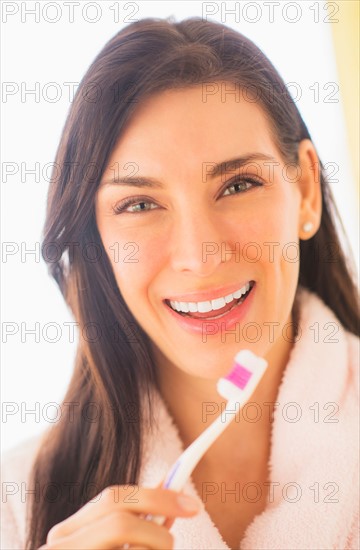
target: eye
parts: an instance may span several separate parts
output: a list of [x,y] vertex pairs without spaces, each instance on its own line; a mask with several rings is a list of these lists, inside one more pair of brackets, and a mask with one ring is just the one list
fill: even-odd
[[228,184],[222,196],[238,194],[245,192],[253,187],[258,186],[263,186],[263,183],[259,180],[253,177],[245,176],[237,176],[232,180],[230,184]]
[[126,199],[116,204],[113,208],[114,214],[119,214],[124,212],[132,214],[135,214],[148,211],[158,207],[157,205],[151,201],[145,198],[144,199],[134,198]]

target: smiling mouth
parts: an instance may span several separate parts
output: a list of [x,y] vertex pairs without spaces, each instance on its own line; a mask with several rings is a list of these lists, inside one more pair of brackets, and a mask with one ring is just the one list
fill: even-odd
[[206,319],[210,320],[219,318],[227,314],[245,301],[255,284],[255,281],[250,281],[240,289],[233,293],[215,300],[203,302],[180,302],[165,300],[166,305],[179,315],[184,317],[188,317],[196,319]]

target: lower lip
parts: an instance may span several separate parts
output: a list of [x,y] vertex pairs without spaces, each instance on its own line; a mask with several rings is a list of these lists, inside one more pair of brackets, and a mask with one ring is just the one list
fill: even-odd
[[[225,331],[230,329],[244,318],[252,304],[253,298],[255,291],[256,284],[254,284],[250,292],[247,296],[245,300],[227,313],[220,317],[215,319],[208,318],[198,319],[178,314],[168,306],[164,305],[175,320],[176,320],[181,327],[189,332],[199,334],[207,334],[207,336],[215,335],[219,333],[219,331]],[[216,315],[216,310],[213,314]]]

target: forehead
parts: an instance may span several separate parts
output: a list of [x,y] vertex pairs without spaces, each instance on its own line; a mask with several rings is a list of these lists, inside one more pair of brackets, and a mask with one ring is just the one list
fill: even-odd
[[211,85],[207,84],[178,89],[169,89],[153,95],[139,104],[122,134],[112,154],[112,159],[120,158],[145,161],[156,158],[173,157],[180,154],[183,162],[196,158],[200,160],[217,160],[232,154],[260,151],[276,154],[277,150],[272,134],[270,124],[262,107],[245,94],[241,88],[232,83],[223,82]]

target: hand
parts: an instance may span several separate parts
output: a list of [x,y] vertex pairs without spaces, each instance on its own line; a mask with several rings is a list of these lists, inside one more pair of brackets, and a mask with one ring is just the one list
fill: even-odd
[[[176,517],[192,517],[201,510],[202,506],[201,502],[181,493],[159,487],[153,488],[143,488],[126,485],[114,485],[107,488],[67,519],[57,524],[49,531],[46,542],[39,550],[113,550],[128,544],[133,549],[143,548],[157,550],[168,550],[173,548],[173,536],[168,532]],[[145,519],[146,514],[167,516],[164,525],[160,526],[153,522]]]

